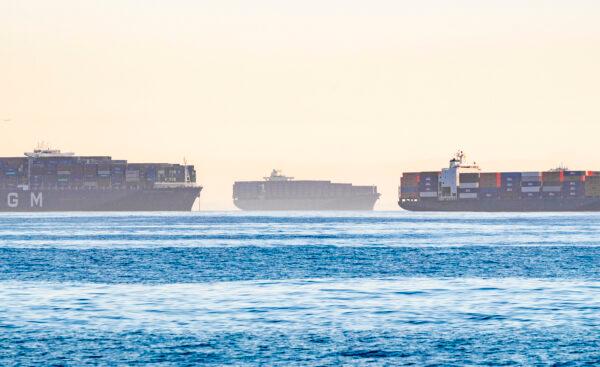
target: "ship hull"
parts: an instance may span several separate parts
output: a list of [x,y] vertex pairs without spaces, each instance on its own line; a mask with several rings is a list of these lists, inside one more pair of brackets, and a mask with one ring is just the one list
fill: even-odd
[[405,210],[414,211],[419,211],[460,212],[571,212],[600,211],[600,198],[557,198],[555,199],[484,199],[441,201],[435,200],[399,201],[399,206]]
[[200,195],[201,187],[178,187],[174,188],[136,189],[104,189],[54,190],[0,190],[0,212],[52,212],[85,211],[190,211],[195,201]]
[[237,199],[233,202],[239,209],[247,211],[338,211],[368,211],[373,210],[375,204],[379,197],[374,195],[373,196],[330,198],[317,198],[313,199],[309,198],[285,199]]

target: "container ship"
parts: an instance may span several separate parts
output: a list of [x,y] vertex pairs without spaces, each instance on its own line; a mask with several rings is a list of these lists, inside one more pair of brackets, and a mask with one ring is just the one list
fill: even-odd
[[129,163],[125,160],[114,160],[109,156],[81,156],[50,149],[40,148],[22,157],[8,157],[0,158],[0,212],[73,211],[190,211],[202,188],[195,184],[196,174],[194,166],[162,163]]
[[368,210],[372,210],[380,195],[376,186],[359,186],[343,183],[333,183],[329,181],[307,180],[295,180],[291,177],[284,176],[279,170],[273,170],[269,177],[264,177],[264,181],[245,181],[235,182],[233,186],[233,198],[235,206],[243,210]]
[[440,171],[414,172],[403,173],[399,190],[399,204],[401,208],[412,211],[460,211],[483,212],[549,212],[572,211],[600,211],[600,172],[595,171],[572,170],[561,168],[546,171],[524,172],[482,172],[476,163],[466,164],[464,152],[459,152],[450,162],[449,167]]

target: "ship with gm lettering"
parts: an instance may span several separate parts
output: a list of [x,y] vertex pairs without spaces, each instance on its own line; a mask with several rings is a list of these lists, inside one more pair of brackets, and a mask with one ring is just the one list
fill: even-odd
[[40,211],[190,211],[198,198],[203,187],[196,184],[196,173],[194,167],[186,164],[152,163],[130,163],[125,160],[115,160],[108,156],[81,156],[47,148],[39,148],[21,157],[0,157],[0,211],[4,212],[19,211],[23,212]]

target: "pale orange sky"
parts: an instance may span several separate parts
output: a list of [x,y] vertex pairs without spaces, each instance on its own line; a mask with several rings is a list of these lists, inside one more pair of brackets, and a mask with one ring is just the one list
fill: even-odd
[[207,1],[55,0],[51,1],[1,0],[0,9],[0,155],[19,155],[43,140],[55,147],[83,154],[107,154],[132,161],[181,161],[184,156],[197,167],[200,183],[204,185],[202,208],[208,210],[232,209],[231,186],[235,179],[258,179],[276,167],[295,177],[378,185],[383,195],[376,209],[396,209],[398,179],[402,171],[439,169],[456,149],[462,148],[486,170],[546,169],[563,162],[574,168],[600,169],[599,139],[600,135],[600,1],[405,1],[305,0],[301,1],[223,0]]

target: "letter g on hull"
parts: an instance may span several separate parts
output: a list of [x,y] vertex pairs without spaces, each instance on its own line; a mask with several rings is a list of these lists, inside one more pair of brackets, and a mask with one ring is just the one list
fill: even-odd
[[7,206],[11,208],[17,208],[19,204],[19,198],[17,193],[9,193],[7,196]]

